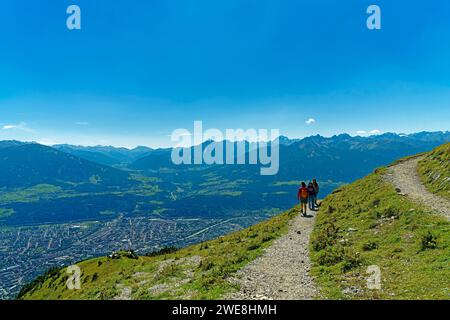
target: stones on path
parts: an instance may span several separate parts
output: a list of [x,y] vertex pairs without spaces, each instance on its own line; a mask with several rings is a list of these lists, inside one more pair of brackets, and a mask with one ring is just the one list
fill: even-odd
[[274,299],[285,300],[302,300],[313,299],[318,295],[318,291],[310,274],[311,264],[309,257],[309,238],[314,225],[315,218],[311,214],[306,217],[302,217],[299,213],[290,223],[290,227],[288,233],[278,239],[267,249],[263,255],[251,262],[237,273],[230,281],[240,286],[240,291],[230,294],[225,298],[229,299],[258,300],[270,300]]
[[384,179],[393,185],[396,191],[399,195],[408,197],[413,201],[429,208],[436,212],[441,214],[450,219],[450,201],[438,195],[432,193],[426,189],[421,180],[417,171],[418,162],[424,157],[415,157],[389,167],[389,171],[384,175]]

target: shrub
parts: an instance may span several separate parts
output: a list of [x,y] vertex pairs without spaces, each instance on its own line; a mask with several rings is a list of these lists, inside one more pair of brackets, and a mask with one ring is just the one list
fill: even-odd
[[132,250],[128,250],[130,251],[126,251],[120,254],[123,256],[130,259],[137,259],[139,258],[137,254]]
[[168,278],[175,277],[179,274],[180,270],[180,266],[173,264],[169,264],[163,268],[158,276],[159,279],[163,279]]
[[360,256],[358,252],[352,252],[354,251],[344,249],[343,252],[342,263],[343,261],[342,269],[343,273],[351,270],[361,265],[361,263]]
[[382,211],[382,215],[388,218],[395,217],[393,218],[397,219],[399,218],[401,214],[399,210],[395,208],[391,207],[387,207]]
[[259,244],[250,244],[247,248],[248,251],[252,251],[257,249],[261,247],[260,246]]
[[44,274],[38,277],[34,280],[23,287],[17,296],[17,299],[20,299],[26,294],[32,290],[41,286],[42,286],[47,279],[51,279],[54,280],[59,277],[60,273],[60,272],[62,268],[54,267],[52,267]]
[[177,248],[175,247],[165,247],[161,249],[160,250],[147,253],[146,256],[151,257],[163,255],[173,253],[177,251]]
[[435,249],[437,246],[437,237],[433,235],[429,230],[428,233],[426,235],[422,236],[421,245],[421,250],[423,251],[429,249]]
[[378,249],[379,246],[378,243],[370,241],[363,244],[363,250],[366,251],[371,251],[377,249]]
[[263,242],[267,242],[273,240],[275,238],[274,235],[267,235],[263,236],[262,240]]
[[202,259],[200,263],[199,268],[203,271],[207,271],[213,268],[214,266],[214,264],[210,259],[206,258],[207,259]]
[[340,246],[337,246],[333,247],[327,247],[318,254],[317,259],[319,265],[326,266],[332,266],[337,264],[342,261],[342,252],[343,248]]
[[329,222],[325,227],[323,227],[313,241],[313,248],[315,251],[319,251],[324,249],[330,246],[333,246],[338,238],[338,229],[333,223]]

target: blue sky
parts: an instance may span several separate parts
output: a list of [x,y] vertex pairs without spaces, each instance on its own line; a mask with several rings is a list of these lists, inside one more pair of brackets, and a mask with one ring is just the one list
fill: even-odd
[[[194,120],[202,120],[205,128],[279,128],[283,134],[294,138],[316,134],[329,135],[345,132],[355,135],[360,131],[403,132],[450,130],[450,2],[446,0],[423,1],[339,0],[282,1],[244,0],[211,1],[207,0],[135,0],[131,1],[51,0],[3,0],[0,8],[0,139],[34,140],[44,143],[102,144],[132,147],[138,145],[161,146],[170,145],[169,133],[178,128],[192,129]],[[66,8],[71,4],[78,4],[82,11],[82,31],[69,31],[66,27]],[[371,4],[380,5],[382,12],[382,30],[371,31],[366,28],[366,8]],[[306,124],[311,117],[315,122]]]

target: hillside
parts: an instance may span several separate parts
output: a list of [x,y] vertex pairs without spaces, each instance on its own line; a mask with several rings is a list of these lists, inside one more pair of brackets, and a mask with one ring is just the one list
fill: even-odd
[[[104,220],[117,216],[119,212],[132,212],[136,207],[136,202],[150,196],[156,200],[155,193],[158,189],[155,183],[149,183],[141,177],[133,176],[128,172],[80,158],[76,156],[45,146],[35,143],[23,143],[11,141],[0,142],[0,228],[4,226],[12,226],[43,225],[49,223],[66,223],[71,221]],[[109,216],[101,213],[118,212]],[[148,210],[148,206],[142,210]]]
[[152,149],[145,147],[137,147],[133,149],[119,148],[114,147],[110,146],[98,146],[92,147],[76,146],[64,144],[59,145],[54,145],[53,148],[76,156],[87,160],[106,165],[110,166],[133,162],[139,158],[151,152]]
[[425,185],[431,192],[436,193],[446,198],[450,199],[450,142],[436,149],[419,162],[418,170]]
[[35,143],[11,143],[3,142],[0,146],[0,185],[4,188],[15,188],[19,187],[23,188],[35,186],[41,184],[53,184],[61,186],[78,185],[86,184],[107,187],[128,184],[128,173],[106,166],[99,164]]
[[353,137],[347,134],[325,137],[318,135],[300,139],[281,138],[279,173],[274,176],[261,176],[259,165],[219,166],[198,165],[174,166],[170,159],[171,149],[156,150],[128,165],[128,169],[135,170],[142,174],[176,186],[174,194],[178,198],[176,202],[165,202],[160,209],[173,216],[182,211],[184,216],[205,216],[228,215],[232,212],[248,215],[253,211],[265,211],[275,209],[279,212],[289,209],[296,202],[293,197],[300,182],[314,177],[321,181],[321,196],[326,196],[333,190],[343,184],[352,182],[369,174],[377,167],[384,166],[400,158],[413,154],[429,151],[450,139],[450,132],[425,132],[409,135],[387,134],[369,137]]
[[[342,298],[412,298],[416,296],[421,298],[444,297],[448,289],[443,286],[448,275],[448,222],[437,214],[442,212],[413,201],[409,196],[410,190],[403,184],[422,186],[414,169],[420,157],[412,157],[396,162],[393,166],[379,170],[365,178],[347,186],[336,189],[324,202],[318,216],[311,242],[312,275],[316,278],[321,297]],[[64,281],[67,277],[64,270],[52,271],[43,282],[41,278],[24,297],[33,298],[84,298],[88,299],[133,298],[139,299],[168,298],[217,298],[229,295],[239,286],[224,280],[236,271],[249,270],[248,278],[253,278],[252,283],[240,283],[248,290],[252,288],[266,296],[288,298],[292,293],[296,297],[312,298],[313,294],[305,295],[301,286],[308,282],[313,293],[315,287],[311,282],[308,274],[310,269],[307,242],[309,235],[306,222],[300,219],[296,226],[289,227],[287,221],[298,221],[292,218],[295,208],[280,216],[252,228],[177,252],[150,257],[127,258],[123,252],[120,259],[99,258],[79,263],[86,276],[83,280],[86,285],[82,291],[69,291],[64,289]],[[285,283],[278,277],[302,269],[307,273],[301,273],[301,282],[297,285],[292,277],[291,290],[261,290],[253,285],[265,286],[267,278],[275,284]],[[383,291],[365,290],[366,268],[373,264],[379,265],[383,273]],[[196,235],[214,228],[213,224],[187,237],[194,243]],[[250,292],[234,295],[238,297],[256,297]],[[261,267],[261,264],[283,266],[283,269]],[[297,247],[293,242],[297,239],[306,243]],[[396,284],[396,278],[401,278],[405,286]],[[258,271],[268,271],[262,278],[257,275]],[[296,264],[295,268],[288,268],[287,262]],[[279,241],[272,243],[282,233],[290,236],[281,236]],[[135,238],[133,245],[140,244],[140,238]],[[271,243],[270,251],[261,251]],[[50,293],[48,289],[56,289],[57,295]],[[292,248],[299,251],[302,255],[295,255]],[[434,195],[429,194],[425,197],[432,200]],[[444,215],[448,207],[443,207]],[[11,213],[4,211],[3,216]],[[205,282],[212,281],[207,287]],[[116,248],[123,248],[120,243]]]
[[199,299],[215,299],[235,290],[235,285],[226,280],[229,276],[263,253],[264,249],[270,246],[274,240],[287,232],[288,221],[296,216],[292,210],[270,220],[214,240],[191,246],[172,253],[161,252],[152,256],[135,256],[129,252],[119,252],[115,258],[103,257],[89,260],[76,264],[82,269],[81,284],[81,290],[67,290],[66,283],[68,276],[65,269],[52,270],[23,289],[20,298],[25,299]]
[[[349,185],[336,190],[324,200],[311,240],[311,255],[313,263],[312,273],[315,277],[323,296],[334,299],[449,299],[450,259],[450,224],[445,217],[449,212],[450,208],[444,198],[435,200],[431,194],[426,196],[433,204],[432,208],[424,205],[416,195],[403,185],[400,189],[396,184],[397,168],[403,169],[410,168],[409,172],[403,173],[411,179],[415,176],[417,158],[410,158],[395,163],[392,167],[380,169],[367,177]],[[377,266],[381,272],[381,290],[370,290],[366,287],[368,266]],[[439,155],[443,160],[449,156],[448,147],[444,146],[426,155],[422,165]],[[444,182],[450,176],[444,172],[442,178]]]
[[[156,150],[130,164],[128,168],[149,173],[159,172],[159,177],[171,179],[181,183],[186,181],[193,182],[201,181],[205,173],[213,174],[223,179],[228,179],[237,175],[242,179],[254,182],[255,188],[263,187],[276,182],[286,182],[307,177],[315,177],[323,181],[342,182],[351,182],[372,172],[374,168],[387,165],[396,160],[410,155],[428,151],[446,142],[450,142],[450,132],[422,132],[409,135],[401,135],[390,133],[376,136],[364,137],[353,137],[347,134],[342,134],[329,137],[324,137],[319,135],[298,139],[280,138],[280,169],[277,175],[273,177],[260,177],[259,166],[195,166],[195,168],[203,170],[192,171],[192,166],[174,166],[171,160],[171,149],[162,149]],[[327,193],[337,186],[326,186]],[[161,168],[169,169],[165,173]],[[179,176],[173,177],[175,171]]]
[[[260,176],[260,166],[250,165],[228,166],[174,166],[170,158],[171,149],[152,150],[144,147],[131,149],[102,146],[90,147],[59,145],[52,148],[33,143],[23,143],[15,141],[0,142],[0,208],[4,212],[0,217],[0,225],[16,226],[79,222],[84,220],[111,221],[123,214],[127,217],[155,216],[167,219],[178,218],[224,219],[246,217],[265,219],[290,208],[295,202],[294,194],[300,181],[315,178],[321,181],[321,196],[325,196],[341,185],[365,176],[379,166],[386,165],[400,157],[430,150],[444,141],[450,141],[450,132],[424,132],[408,135],[386,134],[369,137],[353,137],[347,134],[343,134],[327,138],[318,135],[301,139],[280,138],[280,172],[275,176]],[[241,227],[250,225],[243,220]],[[120,247],[121,243],[111,244]],[[221,234],[218,230],[213,236]]]
[[[395,163],[391,167],[379,169],[369,176],[336,190],[322,202],[310,240],[309,250],[312,262],[310,274],[314,278],[315,285],[302,270],[297,276],[289,277],[290,272],[296,273],[303,266],[308,274],[309,267],[303,263],[310,258],[302,255],[308,252],[308,247],[300,245],[309,232],[299,229],[307,227],[307,220],[299,220],[296,208],[270,220],[223,237],[171,253],[162,253],[152,256],[139,257],[125,251],[114,257],[105,257],[84,261],[78,264],[82,271],[82,290],[68,290],[65,285],[68,278],[65,269],[54,270],[39,278],[21,292],[21,299],[175,299],[262,298],[261,292],[272,297],[284,299],[295,298],[288,295],[306,298],[318,297],[336,299],[449,299],[450,223],[441,215],[426,207],[412,201],[392,184],[390,176],[399,164],[416,159],[410,158]],[[376,266],[381,272],[381,290],[367,290],[368,266]],[[236,274],[243,273],[244,282],[232,281]],[[293,248],[298,251],[299,259],[295,259]],[[281,283],[284,289],[277,290],[277,283]],[[271,288],[266,287],[271,281],[275,281]],[[299,264],[294,269],[289,266],[294,263]],[[238,292],[241,286],[245,286],[245,291]],[[439,148],[425,157],[432,156]]]

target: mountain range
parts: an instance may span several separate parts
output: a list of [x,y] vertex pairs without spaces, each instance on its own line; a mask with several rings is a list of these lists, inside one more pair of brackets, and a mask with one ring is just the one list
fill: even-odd
[[69,290],[66,285],[67,269],[63,267],[51,269],[23,287],[18,297],[24,299],[136,300],[235,300],[304,300],[308,299],[361,300],[449,300],[449,292],[450,221],[450,167],[450,142],[429,152],[398,159],[386,167],[380,167],[366,177],[336,189],[321,202],[319,208],[304,215],[300,215],[298,206],[248,228],[220,235],[215,239],[178,249],[167,248],[144,255],[137,255],[133,250],[123,250],[75,263],[82,270],[80,290]]
[[[0,141],[0,271],[0,298],[11,298],[26,283],[50,267],[70,264],[83,259],[109,254],[113,250],[132,249],[141,254],[169,246],[180,247],[209,240],[268,219],[290,208],[297,203],[296,194],[300,182],[317,178],[320,185],[320,198],[324,198],[334,190],[402,157],[427,151],[450,140],[450,132],[424,132],[409,135],[387,134],[369,137],[354,137],[344,134],[331,137],[314,136],[301,139],[280,138],[280,170],[276,176],[260,176],[260,165],[174,165],[171,160],[171,149],[153,149],[141,147],[132,150],[112,147],[87,147],[64,145],[50,146],[14,141]],[[246,151],[255,146],[247,142]]]
[[90,147],[69,145],[65,144],[61,144],[59,145],[55,145],[52,147],[60,151],[68,153],[78,157],[92,161],[98,163],[110,166],[129,163],[133,162],[139,158],[144,156],[152,151],[152,149],[147,147],[141,146],[137,147],[133,149],[122,148],[118,148],[110,146],[96,146]]
[[[211,216],[222,217],[233,216],[237,212],[285,210],[295,203],[296,188],[301,181],[316,178],[321,182],[321,196],[325,196],[338,186],[365,176],[376,168],[408,155],[428,151],[450,140],[450,132],[422,132],[408,135],[390,133],[367,137],[353,137],[345,133],[331,137],[313,136],[302,139],[280,138],[280,170],[276,176],[261,176],[258,165],[174,165],[171,160],[171,149],[151,149],[143,146],[132,149],[99,146],[89,147],[67,145],[45,146],[35,143],[24,143],[16,141],[0,141],[0,208],[13,210],[15,214],[0,218],[0,223],[14,225],[73,221],[88,219],[109,219],[119,214],[150,215],[157,213],[164,216],[199,217]],[[45,204],[47,215],[36,211],[37,207],[39,212]],[[100,214],[108,211],[110,215]]]

